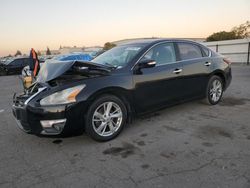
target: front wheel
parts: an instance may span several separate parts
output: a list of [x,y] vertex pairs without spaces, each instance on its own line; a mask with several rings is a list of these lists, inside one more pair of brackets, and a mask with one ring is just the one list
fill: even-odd
[[222,79],[218,76],[215,75],[211,77],[208,83],[206,94],[206,100],[208,104],[214,105],[218,103],[221,99],[223,94],[223,84]]
[[106,96],[102,96],[96,100],[91,104],[87,113],[85,124],[85,129],[86,133],[94,139],[98,141],[107,141],[112,139],[116,137],[122,130],[126,122],[127,116],[127,111],[126,107],[122,101],[117,97],[112,95],[104,95]]

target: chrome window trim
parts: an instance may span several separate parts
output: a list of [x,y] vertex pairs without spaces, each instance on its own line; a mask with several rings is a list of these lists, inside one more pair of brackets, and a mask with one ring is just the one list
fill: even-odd
[[[167,43],[173,43],[174,45],[174,42],[172,41],[165,41],[157,43],[152,46],[144,53],[143,54],[136,62],[132,67],[131,70],[135,69],[134,68],[143,57],[153,48],[158,45],[164,44]],[[176,61],[172,63],[166,63],[168,64],[172,64],[178,62]],[[157,64],[156,62],[156,66],[159,66],[161,65],[157,65]],[[165,64],[160,64],[163,65],[167,65]]]
[[207,49],[209,53],[208,56],[203,56],[206,58],[207,57],[211,57],[212,56],[212,52],[211,49],[210,49],[207,47],[200,44],[200,46],[203,50],[203,48]]
[[209,51],[209,56],[207,57],[211,57],[212,55],[212,51],[208,48],[207,48]]
[[[164,42],[160,42],[156,44],[155,44],[152,46],[144,53],[143,54],[136,62],[132,67],[131,70],[135,69],[134,68],[143,57],[153,48],[158,45],[166,43],[176,43],[181,42],[191,44],[198,46],[201,45],[199,46],[203,47],[202,45],[187,41],[162,41]],[[194,60],[206,58],[211,57],[212,53],[212,51],[208,48],[207,48],[209,51],[209,56],[207,56],[203,57],[203,56],[199,58],[195,58],[182,60],[177,61],[163,64],[159,65],[158,66],[156,62],[156,67],[159,66],[165,65],[172,64],[180,63],[184,61]]]

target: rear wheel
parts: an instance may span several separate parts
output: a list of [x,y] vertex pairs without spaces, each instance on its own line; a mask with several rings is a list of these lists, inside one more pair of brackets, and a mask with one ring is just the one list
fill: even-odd
[[98,141],[107,141],[112,139],[116,137],[122,130],[126,122],[127,116],[127,110],[124,104],[118,97],[111,95],[106,95],[102,96],[96,100],[91,104],[87,113],[85,124],[85,129],[86,133],[94,139]]
[[209,104],[213,105],[217,104],[221,100],[223,93],[223,83],[222,79],[218,76],[215,75],[211,77],[208,83],[206,94],[206,102]]

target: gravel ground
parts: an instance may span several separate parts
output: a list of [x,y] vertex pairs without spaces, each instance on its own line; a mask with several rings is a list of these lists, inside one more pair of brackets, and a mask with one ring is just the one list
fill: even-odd
[[99,143],[94,141],[85,135],[67,138],[57,138],[39,137],[21,132],[17,127],[11,112],[11,102],[13,93],[22,88],[18,76],[2,76],[0,83],[0,146],[1,150],[0,157],[0,187],[96,187],[197,187],[250,187],[250,66],[233,66],[233,82],[226,92],[221,103],[215,106],[204,105],[200,100],[179,105],[138,118],[124,129],[121,135],[111,142]]

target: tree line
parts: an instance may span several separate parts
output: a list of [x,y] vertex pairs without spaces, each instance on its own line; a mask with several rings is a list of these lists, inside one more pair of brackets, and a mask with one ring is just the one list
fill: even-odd
[[214,33],[206,38],[207,43],[208,42],[213,41],[230,40],[237,39],[241,39],[250,37],[250,21],[248,21],[238,26],[233,27],[231,30],[232,31],[222,31]]
[[[13,56],[15,57],[25,55],[27,54],[21,54],[23,53],[19,50],[17,50],[15,54]],[[46,54],[47,55],[52,55],[51,51],[50,51],[49,47],[47,47]],[[37,54],[39,56],[41,56],[42,55],[40,51],[38,49]],[[10,54],[7,56],[12,57],[12,55]]]

